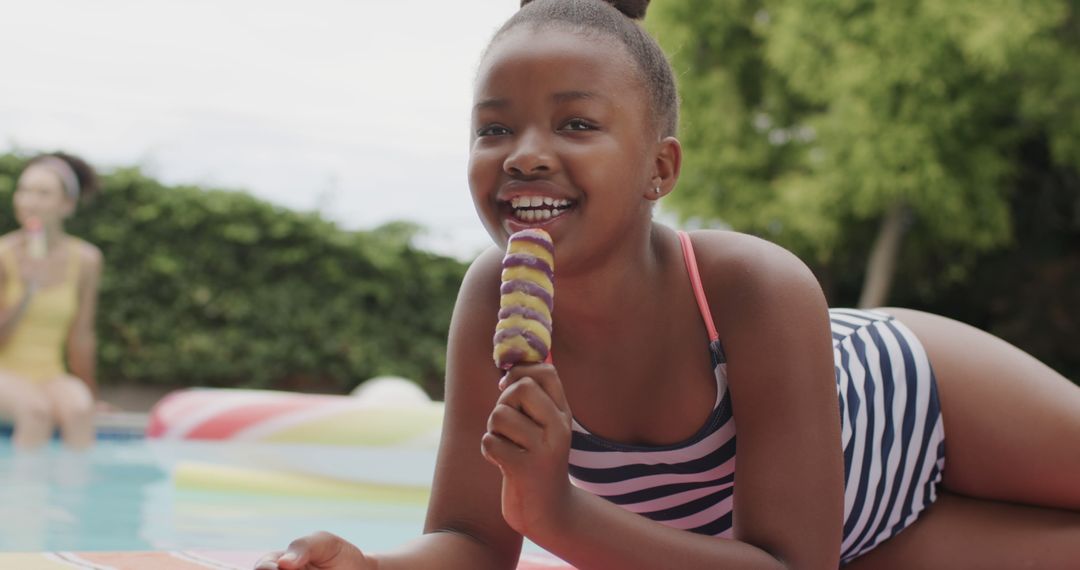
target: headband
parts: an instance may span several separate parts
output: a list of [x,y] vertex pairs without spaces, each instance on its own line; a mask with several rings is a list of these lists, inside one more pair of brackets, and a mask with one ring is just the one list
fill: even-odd
[[46,167],[59,177],[68,196],[73,200],[77,201],[79,197],[81,190],[77,175],[71,166],[64,160],[56,156],[50,155],[46,155],[33,162],[32,164]]

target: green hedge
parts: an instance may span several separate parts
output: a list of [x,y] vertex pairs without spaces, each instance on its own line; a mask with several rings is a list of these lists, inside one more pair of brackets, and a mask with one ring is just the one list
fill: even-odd
[[[373,375],[392,374],[414,379],[433,395],[441,395],[445,360],[445,342],[453,302],[465,267],[461,262],[412,248],[410,226],[396,223],[368,232],[347,232],[313,214],[294,212],[267,204],[243,193],[160,184],[133,168],[104,175],[102,193],[68,222],[68,231],[101,247],[106,260],[97,325],[99,336],[99,376],[102,383],[134,382],[148,384],[283,388],[317,391],[345,391]],[[0,231],[15,229],[10,196],[24,157],[0,155]]]

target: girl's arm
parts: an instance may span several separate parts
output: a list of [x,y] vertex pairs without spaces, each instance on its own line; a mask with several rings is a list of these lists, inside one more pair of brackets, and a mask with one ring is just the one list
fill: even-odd
[[474,570],[515,568],[523,539],[507,525],[501,514],[500,497],[501,476],[496,468],[484,460],[481,454],[481,440],[486,430],[488,418],[499,396],[497,385],[500,375],[492,362],[492,337],[496,322],[499,302],[499,275],[502,252],[493,248],[479,257],[470,268],[463,282],[454,311],[448,344],[445,416],[424,536],[399,552],[373,556],[380,570],[409,569]]
[[78,308],[70,329],[67,341],[67,349],[68,363],[71,373],[85,382],[96,400],[98,393],[98,388],[96,380],[96,347],[95,318],[103,260],[100,251],[96,247],[79,245],[76,253],[81,257],[78,288]]
[[497,316],[502,252],[493,248],[478,257],[465,276],[453,314],[448,342],[445,414],[436,468],[423,536],[393,552],[369,554],[329,533],[316,533],[293,542],[285,552],[274,552],[261,559],[256,568],[292,570],[316,567],[328,570],[512,570],[516,567],[523,539],[507,525],[500,512],[500,471],[483,459],[480,450],[488,419],[499,395],[497,385],[500,375],[492,361],[492,338]]
[[[723,300],[713,305],[716,321],[722,324],[738,440],[735,504],[735,541],[669,528],[584,492],[553,476],[555,464],[565,464],[569,435],[569,411],[555,369],[542,366],[512,370],[508,378],[510,385],[500,401],[506,417],[494,427],[497,435],[486,449],[504,471],[503,511],[517,530],[582,570],[678,568],[685,570],[727,568],[764,569],[835,569],[839,563],[843,502],[843,468],[840,450],[839,416],[826,307],[815,279],[797,259],[776,247],[743,237],[738,252],[724,251],[697,237],[709,300]],[[725,248],[730,240],[720,238],[714,243]]]
[[728,358],[727,369],[738,438],[734,524],[736,538],[758,546],[793,568],[836,568],[839,562],[844,503],[844,467],[841,442],[841,425],[828,308],[817,279],[799,259],[779,246],[753,237],[727,232],[704,232],[694,237],[702,252],[701,265],[713,312]]

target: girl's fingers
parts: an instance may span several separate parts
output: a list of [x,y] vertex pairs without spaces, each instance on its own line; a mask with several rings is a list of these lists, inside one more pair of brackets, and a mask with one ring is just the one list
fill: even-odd
[[524,378],[532,378],[551,399],[562,412],[569,413],[570,407],[564,392],[555,367],[550,364],[536,364],[532,365],[521,365],[515,366],[508,371],[500,381],[500,389],[504,390]]
[[525,450],[506,438],[491,432],[486,432],[481,440],[481,448],[482,454],[486,460],[503,470],[505,466],[513,469],[519,466],[521,462],[527,457]]
[[501,464],[502,457],[507,452],[512,451],[521,452],[523,450],[508,440],[489,431],[481,437],[481,451],[484,458],[490,462],[497,465]]
[[527,376],[518,379],[506,389],[500,397],[497,404],[505,405],[520,411],[541,427],[547,428],[565,425],[569,413],[560,409],[550,396],[533,377]]
[[[334,559],[341,553],[345,543],[343,539],[329,532],[321,531],[294,540],[290,543],[287,550],[264,558],[260,561],[260,565],[256,570],[298,570],[304,568],[310,563],[318,563]],[[271,565],[261,566],[268,558]],[[276,559],[271,557],[277,555]]]
[[265,555],[258,560],[255,567],[255,570],[280,570],[277,562],[284,553],[284,551],[276,551]]
[[296,570],[304,568],[311,557],[306,546],[301,548],[295,546],[298,541],[294,541],[290,546],[276,561],[276,566],[270,567],[282,570]]
[[304,567],[296,564],[299,562],[298,553],[289,549],[288,551],[276,551],[268,554],[259,559],[255,566],[255,570],[291,570]]
[[542,437],[542,427],[538,426],[536,422],[520,410],[504,403],[498,403],[489,418],[488,423],[488,431],[504,438],[523,450],[535,449],[537,443]]

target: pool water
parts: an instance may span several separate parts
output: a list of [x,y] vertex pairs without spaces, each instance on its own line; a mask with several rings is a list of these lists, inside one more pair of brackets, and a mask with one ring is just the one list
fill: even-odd
[[177,549],[234,550],[267,550],[285,547],[293,538],[318,530],[329,530],[374,551],[394,547],[421,534],[426,506],[347,499],[326,499],[253,493],[176,489],[168,464],[144,439],[102,440],[89,452],[71,452],[54,443],[50,447],[34,453],[14,453],[7,438],[0,437],[0,551],[172,550]]

